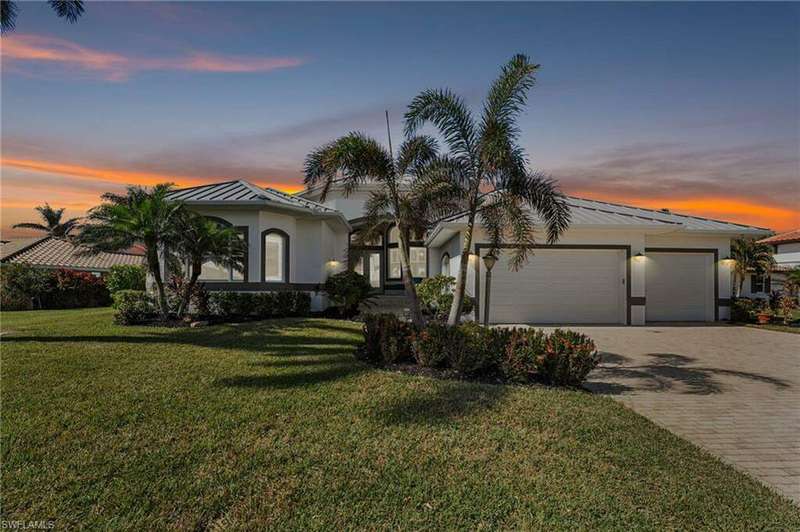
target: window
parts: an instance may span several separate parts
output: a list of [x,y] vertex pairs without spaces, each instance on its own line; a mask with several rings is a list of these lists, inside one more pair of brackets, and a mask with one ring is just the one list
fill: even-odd
[[441,258],[441,275],[450,276],[450,257],[448,253],[445,253]]
[[[409,254],[410,268],[413,277],[425,277],[427,274],[427,257],[426,248],[422,247],[410,247]],[[389,278],[394,279],[401,279],[401,265],[399,248],[389,248]]]
[[751,293],[771,293],[771,278],[768,276],[757,274],[751,274]]
[[398,226],[393,226],[390,230],[388,236],[388,243],[391,244],[397,244],[399,241],[399,231],[397,227]]
[[[365,246],[378,246],[382,245],[382,239],[380,235],[375,238],[361,243]],[[355,244],[357,241],[357,232],[350,233],[350,240],[351,244]]]
[[[249,253],[248,249],[243,258],[243,270],[239,270],[230,266],[225,266],[219,265],[210,260],[203,263],[201,269],[199,280],[204,281],[244,281],[247,268]],[[248,239],[248,228],[243,226],[235,228],[241,238],[247,243]],[[220,225],[230,226],[222,220],[210,217],[208,218],[215,221],[220,221]],[[188,262],[184,270],[188,272]]]
[[357,260],[355,262],[353,269],[353,271],[362,275],[364,275],[364,258],[363,256],[359,256]]
[[287,282],[288,278],[288,268],[289,264],[288,255],[288,244],[289,240],[287,234],[277,229],[270,229],[263,232],[262,243],[262,259],[263,281],[268,282]]
[[426,248],[422,247],[410,247],[410,267],[413,277],[425,277],[427,274],[427,257]]

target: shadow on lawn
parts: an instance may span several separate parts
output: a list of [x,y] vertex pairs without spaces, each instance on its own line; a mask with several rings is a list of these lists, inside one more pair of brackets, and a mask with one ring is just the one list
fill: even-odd
[[769,384],[779,388],[788,388],[791,384],[784,380],[760,374],[712,367],[692,366],[695,358],[672,353],[653,353],[645,355],[648,360],[644,363],[636,363],[631,358],[614,353],[603,352],[601,364],[590,376],[590,381],[586,383],[586,388],[597,393],[613,395],[641,391],[678,391],[679,393],[705,395],[724,393],[723,384],[719,381],[719,377],[732,377]]
[[285,389],[325,383],[331,381],[340,379],[360,373],[368,368],[352,363],[341,363],[323,370],[305,371],[259,375],[243,375],[218,379],[213,382],[215,386],[246,388]]
[[430,387],[423,391],[416,388],[411,390],[411,394],[392,401],[375,413],[376,418],[386,425],[438,425],[448,423],[469,415],[487,410],[500,401],[507,393],[507,386],[486,385],[457,381],[431,380]]

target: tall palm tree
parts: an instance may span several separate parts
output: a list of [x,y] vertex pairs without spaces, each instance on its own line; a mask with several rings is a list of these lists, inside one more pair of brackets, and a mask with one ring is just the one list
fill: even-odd
[[[448,211],[447,203],[453,194],[448,183],[437,182],[435,175],[424,179],[418,179],[421,169],[436,159],[438,146],[435,140],[427,136],[413,136],[402,142],[396,157],[378,142],[362,133],[354,132],[339,138],[315,150],[308,155],[305,162],[305,186],[323,185],[321,198],[323,202],[334,182],[343,184],[344,193],[348,195],[369,181],[379,183],[382,187],[378,192],[372,192],[365,206],[366,225],[359,231],[356,242],[366,242],[381,234],[388,224],[395,224],[398,229],[398,244],[403,284],[410,304],[412,321],[421,326],[423,321],[409,260],[409,244],[413,234],[419,237],[427,231],[433,218]],[[439,198],[445,198],[441,204]]]
[[[63,18],[72,23],[76,22],[78,18],[82,15],[85,9],[83,0],[49,0],[47,2],[56,13],[58,17]],[[15,29],[16,21],[18,10],[17,2],[10,0],[0,0],[0,31],[5,32]]]
[[449,90],[426,90],[413,99],[405,115],[407,135],[413,135],[424,125],[429,123],[436,127],[449,147],[449,154],[427,167],[426,171],[441,177],[447,176],[456,188],[468,222],[462,245],[460,267],[448,323],[455,326],[460,320],[471,245],[476,221],[480,221],[488,234],[490,242],[489,254],[496,254],[501,243],[509,241],[513,244],[510,266],[516,270],[526,262],[528,250],[534,243],[534,211],[547,225],[547,243],[554,243],[569,225],[570,213],[564,198],[553,180],[541,174],[528,170],[526,155],[518,143],[519,130],[516,120],[526,103],[528,93],[535,83],[535,73],[539,67],[526,56],[519,53],[502,68],[500,75],[491,86],[478,122],[461,98]]
[[738,238],[732,242],[731,249],[731,258],[735,261],[734,270],[734,274],[737,281],[737,297],[741,295],[744,282],[746,277],[749,272],[753,271],[758,274],[763,274],[769,271],[775,264],[772,247],[768,244],[758,242],[752,239]]
[[54,209],[47,204],[35,207],[44,223],[44,224],[32,222],[28,222],[16,224],[12,227],[31,229],[47,233],[49,236],[57,238],[64,238],[68,236],[71,231],[78,227],[79,221],[82,219],[77,217],[62,221],[63,214],[65,210],[64,208]]
[[179,235],[172,248],[182,259],[188,261],[189,269],[189,277],[176,312],[178,319],[182,318],[188,306],[194,288],[201,273],[203,263],[210,260],[221,266],[234,268],[241,272],[244,268],[243,262],[248,247],[235,229],[223,226],[217,222],[195,213],[186,210],[179,218],[177,223]]
[[146,261],[149,273],[153,276],[157,288],[159,309],[163,319],[167,318],[169,311],[161,270],[160,253],[177,239],[177,222],[183,212],[183,204],[168,200],[168,195],[172,188],[173,184],[160,184],[150,188],[130,185],[124,195],[109,193],[102,195],[104,203],[90,210],[88,216],[89,223],[84,226],[78,238],[79,243],[86,246],[90,253],[122,251],[137,243],[145,244],[146,252]]

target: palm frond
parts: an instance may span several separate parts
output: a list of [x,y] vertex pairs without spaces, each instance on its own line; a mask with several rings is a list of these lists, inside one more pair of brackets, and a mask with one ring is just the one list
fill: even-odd
[[333,183],[339,183],[343,186],[344,194],[349,195],[370,178],[381,180],[391,179],[394,174],[392,158],[385,148],[375,140],[360,132],[353,132],[340,138],[313,151],[307,156],[304,165],[304,184],[309,187],[322,183],[321,202],[325,200]]
[[519,131],[515,125],[515,118],[522,110],[526,104],[528,93],[535,83],[535,72],[541,66],[531,62],[528,56],[521,54],[517,54],[503,67],[500,74],[491,87],[484,106],[482,121],[482,126],[484,130],[502,125],[507,135],[515,139]]
[[471,113],[462,98],[448,89],[425,90],[412,100],[405,115],[405,132],[407,136],[414,135],[425,123],[429,122],[438,128],[453,154],[474,159],[476,142],[476,126]]
[[75,23],[84,12],[84,4],[82,0],[48,0],[48,3],[60,18],[64,18],[71,23]]
[[432,137],[424,135],[408,137],[401,145],[399,149],[396,164],[396,171],[398,175],[415,174],[418,168],[426,164],[437,156],[438,150],[438,142]]
[[552,178],[539,172],[529,172],[522,175],[507,176],[501,183],[502,188],[515,196],[523,199],[541,218],[547,226],[547,240],[550,244],[555,243],[563,232],[568,228],[571,218],[570,210],[565,198]]
[[24,223],[19,223],[12,226],[14,228],[19,228],[32,229],[45,232],[49,232],[51,227],[36,223],[26,222]]
[[5,32],[13,30],[15,27],[18,10],[17,4],[15,1],[7,0],[2,0],[0,3],[0,31]]

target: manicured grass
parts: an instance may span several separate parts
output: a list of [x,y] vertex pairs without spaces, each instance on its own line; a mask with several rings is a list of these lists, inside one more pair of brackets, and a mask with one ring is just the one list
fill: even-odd
[[723,529],[799,529],[800,511],[768,489],[611,400],[582,392],[440,381],[377,370],[355,362],[350,353],[359,338],[359,324],[325,320],[288,320],[196,329],[172,329],[114,326],[108,309],[2,313],[2,519],[55,519],[58,528],[73,526],[135,529],[152,528],[266,527],[292,529],[390,528]]

